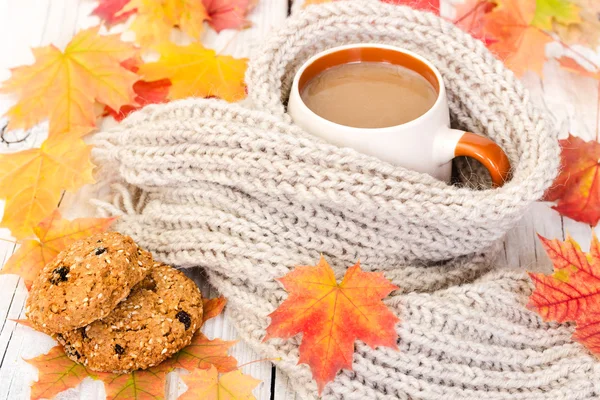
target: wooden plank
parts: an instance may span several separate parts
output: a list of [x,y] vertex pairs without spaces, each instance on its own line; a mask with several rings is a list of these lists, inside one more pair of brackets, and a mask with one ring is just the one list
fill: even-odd
[[[0,53],[8,56],[0,58],[0,80],[8,78],[8,67],[33,61],[29,47],[53,43],[63,47],[77,30],[97,24],[98,20],[88,15],[96,3],[84,0],[23,0],[19,2],[0,0],[0,35],[10,39],[0,41]],[[38,375],[21,357],[32,357],[48,350],[54,344],[51,338],[5,319],[22,317],[26,292],[23,284],[16,276],[0,276],[0,361],[0,399],[27,399],[29,391],[28,383]],[[527,74],[524,80],[534,99],[551,112],[555,126],[561,129],[564,137],[568,131],[587,140],[595,138],[597,133],[596,119],[598,104],[590,99],[597,99],[597,85],[594,81],[569,74],[559,68],[556,62],[549,62],[545,68],[545,78],[543,82],[533,74]],[[559,216],[546,202],[533,205],[522,221],[506,235],[504,251],[498,262],[498,267],[548,271],[551,264],[536,238],[536,232],[548,238],[563,237],[567,231],[586,249],[591,236],[591,227]],[[283,22],[289,7],[286,0],[261,0],[250,18],[254,25],[251,29],[240,31],[225,31],[218,35],[209,28],[203,36],[203,42],[220,53],[243,57],[251,56],[267,33]],[[263,400],[271,398],[289,400],[297,397],[289,387],[288,379],[278,370],[272,377],[271,363],[265,361],[246,365],[242,371],[264,381],[255,391],[256,398]],[[85,206],[94,193],[94,187],[87,187],[75,195],[68,195],[60,208],[70,217],[89,215],[94,210]],[[87,378],[80,386],[63,394],[60,398],[104,399],[103,385]],[[210,337],[219,337],[227,340],[238,339],[234,328],[220,315],[206,324],[202,330]],[[0,152],[38,146],[45,137],[43,126],[35,129],[33,134],[24,142],[11,145],[0,145]],[[16,248],[6,229],[0,229],[0,266]],[[260,359],[245,343],[238,343],[231,352],[242,364]],[[207,297],[217,295],[207,284],[200,270],[188,270],[188,274],[198,283]],[[168,387],[171,399],[184,387],[172,379]],[[12,100],[6,96],[0,96],[0,115],[12,104]],[[454,0],[443,2],[442,9],[445,15],[452,12]],[[553,44],[548,50],[550,54],[560,54],[562,50]],[[587,51],[586,55],[599,61],[598,55]],[[271,394],[272,379],[275,393]]]
[[[0,60],[0,79],[4,81],[9,75],[7,68],[32,62],[33,58],[29,48],[52,43],[61,47],[67,44],[77,30],[98,24],[98,18],[88,16],[94,6],[94,2],[74,0],[55,2],[51,0],[26,0],[17,5],[9,0],[1,0],[0,5],[0,17],[3,23],[0,30],[4,37],[12,37],[16,40],[0,42],[0,52],[11,55]],[[0,276],[0,321],[4,321],[0,335],[0,355],[5,355],[0,370],[0,399],[24,399],[29,397],[29,383],[38,375],[35,370],[21,359],[21,355],[32,357],[49,350],[54,341],[49,337],[6,320],[6,317],[19,318],[23,313],[23,306],[27,293],[23,285],[16,276]],[[208,28],[202,42],[222,53],[239,57],[248,57],[268,32],[283,21],[287,15],[287,2],[283,0],[262,0],[250,16],[253,27],[242,32],[226,31],[218,35]],[[241,371],[263,381],[253,393],[259,400],[271,399],[271,363],[266,361],[251,363],[261,358],[242,343],[237,343],[231,353],[241,364],[249,363]],[[203,329],[208,336],[232,340],[238,338],[235,329],[220,315],[206,324]],[[80,386],[69,391],[63,396],[90,399],[105,398],[103,385],[87,378]],[[94,187],[89,187],[75,196],[67,196],[61,208],[67,217],[90,215],[90,212],[78,213],[74,205],[84,203],[94,194]],[[1,151],[12,151],[39,146],[46,136],[43,127],[34,131],[27,141],[17,145],[3,146]],[[9,241],[0,240],[0,259],[3,263],[17,247]],[[190,271],[207,296],[215,295],[201,277],[200,271]],[[171,379],[168,386],[169,398],[173,398],[186,387]],[[0,101],[0,113],[5,112],[14,100],[6,96],[1,96]],[[0,229],[0,239],[11,240],[7,229]]]

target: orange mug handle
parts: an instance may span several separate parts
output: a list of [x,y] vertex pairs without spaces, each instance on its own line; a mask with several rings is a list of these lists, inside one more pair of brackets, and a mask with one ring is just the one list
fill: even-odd
[[475,159],[484,165],[488,170],[491,176],[492,182],[494,187],[502,187],[510,178],[510,173],[511,169],[510,162],[507,156],[500,146],[490,139],[470,132],[465,132],[459,140],[455,148],[455,156],[467,156]]

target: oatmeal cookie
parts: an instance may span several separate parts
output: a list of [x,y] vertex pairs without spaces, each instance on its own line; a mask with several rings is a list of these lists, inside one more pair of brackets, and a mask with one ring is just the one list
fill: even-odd
[[67,332],[86,325],[109,314],[129,293],[132,288],[146,276],[152,267],[151,258],[148,253],[138,247],[131,238],[116,232],[98,234],[76,242],[63,251],[51,262],[44,267],[33,284],[27,302],[26,310],[28,318],[37,329],[50,334]]
[[58,340],[64,345],[67,356],[94,371],[106,371],[124,373],[139,369],[144,369],[158,364],[190,343],[192,337],[202,323],[202,296],[196,284],[179,271],[166,265],[152,267],[150,274],[133,289],[128,297],[122,302],[106,317],[87,326],[58,336]]

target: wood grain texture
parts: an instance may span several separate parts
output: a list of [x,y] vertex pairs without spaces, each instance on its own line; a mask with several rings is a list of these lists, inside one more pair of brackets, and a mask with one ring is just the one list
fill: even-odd
[[[77,30],[99,24],[99,19],[88,16],[95,5],[95,1],[79,0],[25,0],[19,3],[9,0],[0,0],[0,33],[4,39],[0,40],[0,81],[9,78],[9,67],[34,62],[29,48],[53,43],[58,46],[65,46]],[[21,359],[30,358],[49,350],[55,342],[49,337],[17,324],[8,319],[24,318],[23,308],[27,293],[24,285],[17,276],[1,275],[0,280],[0,399],[29,399],[29,383],[37,377],[37,371]],[[241,31],[225,31],[218,35],[208,27],[202,42],[222,54],[231,54],[237,57],[249,57],[267,33],[286,18],[288,9],[287,0],[261,0],[249,17],[253,24],[252,28]],[[241,371],[263,381],[253,392],[258,400],[267,400],[271,398],[271,383],[272,367],[269,361],[250,363],[261,358],[243,343],[237,343],[230,352],[242,364],[249,363]],[[66,196],[60,207],[65,217],[73,218],[90,214],[92,209],[86,202],[94,191],[90,186],[75,194]],[[105,394],[102,383],[87,378],[81,385],[60,395],[58,399],[105,399]],[[236,340],[238,336],[234,328],[220,315],[204,325],[203,331],[210,338],[219,337],[226,340]],[[12,144],[0,143],[0,152],[9,152],[39,146],[46,136],[44,126],[32,130],[26,141]],[[0,266],[4,263],[17,248],[6,229],[0,229]],[[201,270],[187,271],[201,288],[205,296],[212,297],[218,295],[206,284]],[[174,399],[186,386],[171,378],[167,387],[169,398]],[[13,103],[14,99],[3,95],[0,99],[0,114],[4,113]],[[18,140],[28,133],[16,132],[6,136],[10,140]],[[0,128],[4,122],[0,120]]]
[[[98,24],[98,19],[88,16],[95,5],[94,0],[0,0],[0,81],[9,77],[8,68],[33,61],[29,48],[52,43],[63,47],[77,30]],[[33,357],[50,349],[55,342],[50,338],[9,320],[24,317],[23,307],[27,294],[23,283],[15,276],[1,275],[0,280],[0,400],[29,399],[29,383],[36,378],[38,372],[21,359]],[[527,74],[524,80],[535,101],[550,112],[554,123],[565,134],[569,132],[589,140],[597,137],[598,86],[595,81],[571,75],[560,69],[555,61],[546,64],[544,81],[533,74]],[[504,251],[499,255],[498,264],[502,267],[535,270],[550,270],[551,264],[536,237],[537,233],[550,238],[564,238],[567,232],[588,249],[591,235],[591,227],[561,217],[546,203],[534,204],[519,225],[509,232],[504,242]],[[250,16],[253,28],[242,31],[225,31],[218,35],[208,29],[203,38],[204,44],[222,53],[248,58],[270,30],[282,23],[288,13],[288,0],[259,0],[258,6]],[[287,379],[279,370],[273,371],[270,363],[265,361],[247,365],[242,371],[263,381],[254,392],[258,400],[293,400],[298,398],[290,388]],[[45,137],[45,125],[33,129],[29,135],[23,132],[11,132],[5,139],[18,143],[0,143],[0,152],[9,152],[39,146]],[[92,210],[87,201],[94,192],[94,188],[88,187],[74,195],[66,195],[61,204],[62,213],[69,218],[91,215]],[[87,379],[76,388],[59,395],[58,399],[105,399],[105,394],[102,383]],[[210,338],[219,337],[229,341],[237,339],[236,330],[220,315],[205,325],[203,330]],[[0,266],[4,263],[17,248],[6,229],[0,229]],[[231,352],[242,364],[262,358],[242,343],[238,343]],[[212,297],[218,295],[207,285],[202,270],[186,271],[199,285],[206,296]],[[173,378],[168,385],[169,398],[174,399],[185,387]],[[0,115],[15,101],[7,96],[0,96]],[[454,3],[461,0],[447,0],[442,3],[442,13],[451,15]],[[548,49],[549,54],[560,54],[561,50],[552,44]],[[598,54],[588,51],[586,55],[600,62]]]

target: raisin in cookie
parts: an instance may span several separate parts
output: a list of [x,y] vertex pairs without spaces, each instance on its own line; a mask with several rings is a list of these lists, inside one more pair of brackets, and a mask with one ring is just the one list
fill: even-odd
[[116,305],[128,295],[131,289],[147,275],[152,266],[148,253],[139,248],[130,237],[114,232],[110,232],[92,236],[74,243],[58,255],[55,260],[45,266],[33,284],[27,302],[27,316],[36,328],[50,334],[67,332],[86,325],[109,314]]
[[192,336],[202,324],[202,296],[196,284],[180,272],[170,266],[160,265],[152,268],[150,274],[133,289],[128,297],[115,308],[108,316],[85,327],[58,336],[57,338],[63,345],[68,356],[72,359],[95,371],[106,371],[123,373],[138,369],[144,369],[158,364],[190,343]]

